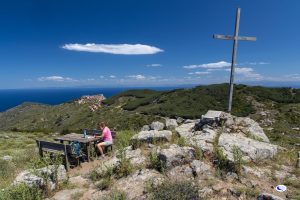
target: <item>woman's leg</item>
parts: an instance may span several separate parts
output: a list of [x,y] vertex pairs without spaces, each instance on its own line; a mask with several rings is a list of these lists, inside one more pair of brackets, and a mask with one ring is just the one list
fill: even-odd
[[102,157],[104,155],[103,150],[104,145],[105,147],[105,142],[100,142],[102,143],[98,143],[97,146],[97,147],[100,152]]

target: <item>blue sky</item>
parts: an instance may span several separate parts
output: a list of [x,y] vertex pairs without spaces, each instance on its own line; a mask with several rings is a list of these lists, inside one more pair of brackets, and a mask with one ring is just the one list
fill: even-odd
[[0,88],[70,87],[85,86],[111,87],[130,86],[167,86],[187,84],[204,84],[228,82],[229,78],[229,68],[231,60],[232,42],[224,40],[215,40],[211,37],[214,33],[223,34],[233,34],[236,8],[241,6],[241,13],[240,36],[257,36],[257,42],[239,42],[237,57],[236,81],[245,83],[260,84],[271,82],[284,85],[291,85],[300,83],[299,57],[300,53],[300,40],[297,35],[300,31],[299,21],[300,17],[300,1],[296,0],[283,1],[279,0],[187,0],[183,1],[175,0],[125,0],[95,1],[91,0],[81,1],[50,0],[38,1],[29,0],[25,1],[3,0],[0,4],[0,56]]

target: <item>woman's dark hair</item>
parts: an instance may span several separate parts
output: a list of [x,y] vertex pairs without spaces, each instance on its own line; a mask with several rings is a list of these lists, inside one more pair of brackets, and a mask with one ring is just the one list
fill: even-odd
[[99,122],[98,125],[99,126],[103,128],[106,127],[106,123],[104,122]]

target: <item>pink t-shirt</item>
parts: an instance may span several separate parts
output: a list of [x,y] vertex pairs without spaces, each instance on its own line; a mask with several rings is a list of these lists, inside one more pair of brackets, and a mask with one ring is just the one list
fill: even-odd
[[112,142],[112,137],[110,129],[107,127],[105,127],[102,132],[103,132],[103,141],[107,141]]

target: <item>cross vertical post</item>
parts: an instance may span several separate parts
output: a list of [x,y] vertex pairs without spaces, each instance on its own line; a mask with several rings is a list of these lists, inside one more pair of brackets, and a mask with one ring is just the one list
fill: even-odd
[[229,94],[228,111],[230,114],[232,107],[233,89],[234,81],[235,66],[236,60],[236,55],[238,40],[239,27],[240,15],[240,8],[237,9],[236,17],[235,28],[233,44],[232,61],[231,66],[230,83]]
[[230,79],[229,92],[228,111],[230,114],[232,109],[233,91],[235,70],[236,60],[236,56],[237,50],[238,40],[251,41],[256,41],[256,37],[247,37],[239,36],[239,31],[240,13],[240,8],[237,8],[236,16],[235,27],[234,36],[222,35],[214,34],[213,37],[214,39],[218,39],[233,40],[233,48],[232,55],[231,70]]

